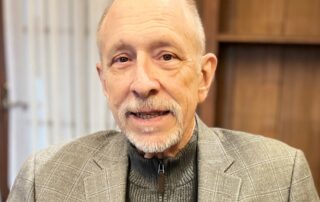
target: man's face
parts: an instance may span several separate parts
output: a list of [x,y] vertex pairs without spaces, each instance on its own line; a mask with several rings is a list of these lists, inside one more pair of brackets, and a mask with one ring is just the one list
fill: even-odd
[[203,77],[201,73],[201,57],[198,50],[194,46],[194,34],[186,16],[186,11],[179,0],[172,1],[160,0],[118,0],[112,5],[99,33],[101,39],[100,48],[102,63],[97,66],[110,107],[116,121],[121,129],[132,143],[139,149],[147,153],[161,152],[190,138],[194,125],[194,116],[197,104],[204,99],[203,92],[199,90]]

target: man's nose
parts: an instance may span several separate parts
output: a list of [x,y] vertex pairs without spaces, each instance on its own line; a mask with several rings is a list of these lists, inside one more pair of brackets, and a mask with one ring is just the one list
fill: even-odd
[[155,70],[151,63],[145,58],[140,58],[137,60],[137,64],[135,74],[131,85],[130,88],[131,91],[135,96],[143,99],[153,95],[157,94],[160,88],[160,85],[157,79],[155,74]]

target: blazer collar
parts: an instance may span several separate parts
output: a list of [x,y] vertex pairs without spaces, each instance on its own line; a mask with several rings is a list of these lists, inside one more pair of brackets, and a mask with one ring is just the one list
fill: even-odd
[[93,159],[93,174],[85,178],[84,181],[86,195],[87,201],[110,201],[125,202],[128,162],[127,152],[128,144],[124,134],[116,132],[115,137],[113,138],[109,138],[109,142],[105,141],[106,142],[101,149],[99,149]]
[[[222,143],[225,141],[222,134],[218,131],[213,129],[209,129],[196,115],[196,119],[198,126],[198,201],[237,201],[241,184],[241,179],[237,177],[228,174],[227,171],[232,166],[234,159],[228,155]],[[84,181],[86,196],[88,201],[114,201],[125,202],[128,164],[127,149],[128,151],[128,143],[124,134],[116,133],[114,138],[109,138],[112,140],[104,145],[97,153],[93,160],[95,165],[93,174],[85,178]]]
[[227,174],[228,169],[233,165],[234,159],[228,155],[223,145],[223,141],[225,141],[222,134],[218,130],[210,129],[197,117],[198,131],[198,201],[237,201],[240,189],[241,183],[241,179],[237,177]]

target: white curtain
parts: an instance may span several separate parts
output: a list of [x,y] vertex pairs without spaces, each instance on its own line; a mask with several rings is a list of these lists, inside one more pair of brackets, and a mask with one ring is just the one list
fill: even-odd
[[99,130],[114,128],[115,124],[111,114],[108,110],[95,68],[98,57],[95,41],[96,27],[103,10],[109,0],[4,0],[6,56],[6,62],[10,101],[12,106],[10,110],[9,143],[9,180],[11,185],[23,161],[32,153],[53,144],[59,144],[80,136]]

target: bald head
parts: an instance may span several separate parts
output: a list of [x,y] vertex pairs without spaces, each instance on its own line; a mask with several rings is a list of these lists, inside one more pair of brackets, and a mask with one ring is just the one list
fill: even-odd
[[[185,31],[189,39],[193,41],[194,47],[199,54],[203,55],[205,52],[205,36],[204,31],[198,11],[194,0],[111,0],[106,7],[100,20],[97,31],[97,42],[100,53],[101,51],[101,44],[104,37],[103,30],[104,26],[106,25],[106,21],[111,20],[116,16],[120,16],[124,12],[126,12],[125,9],[129,9],[135,7],[132,5],[139,5],[140,3],[138,14],[142,15],[149,10],[145,6],[146,3],[153,4],[153,5],[165,9],[166,12],[159,10],[158,11],[160,15],[173,15],[177,12],[181,12],[184,17],[179,23],[185,27]],[[156,10],[154,15],[157,15]],[[169,13],[173,11],[175,13]],[[146,21],[149,19],[145,19]],[[123,7],[126,6],[126,8]]]

